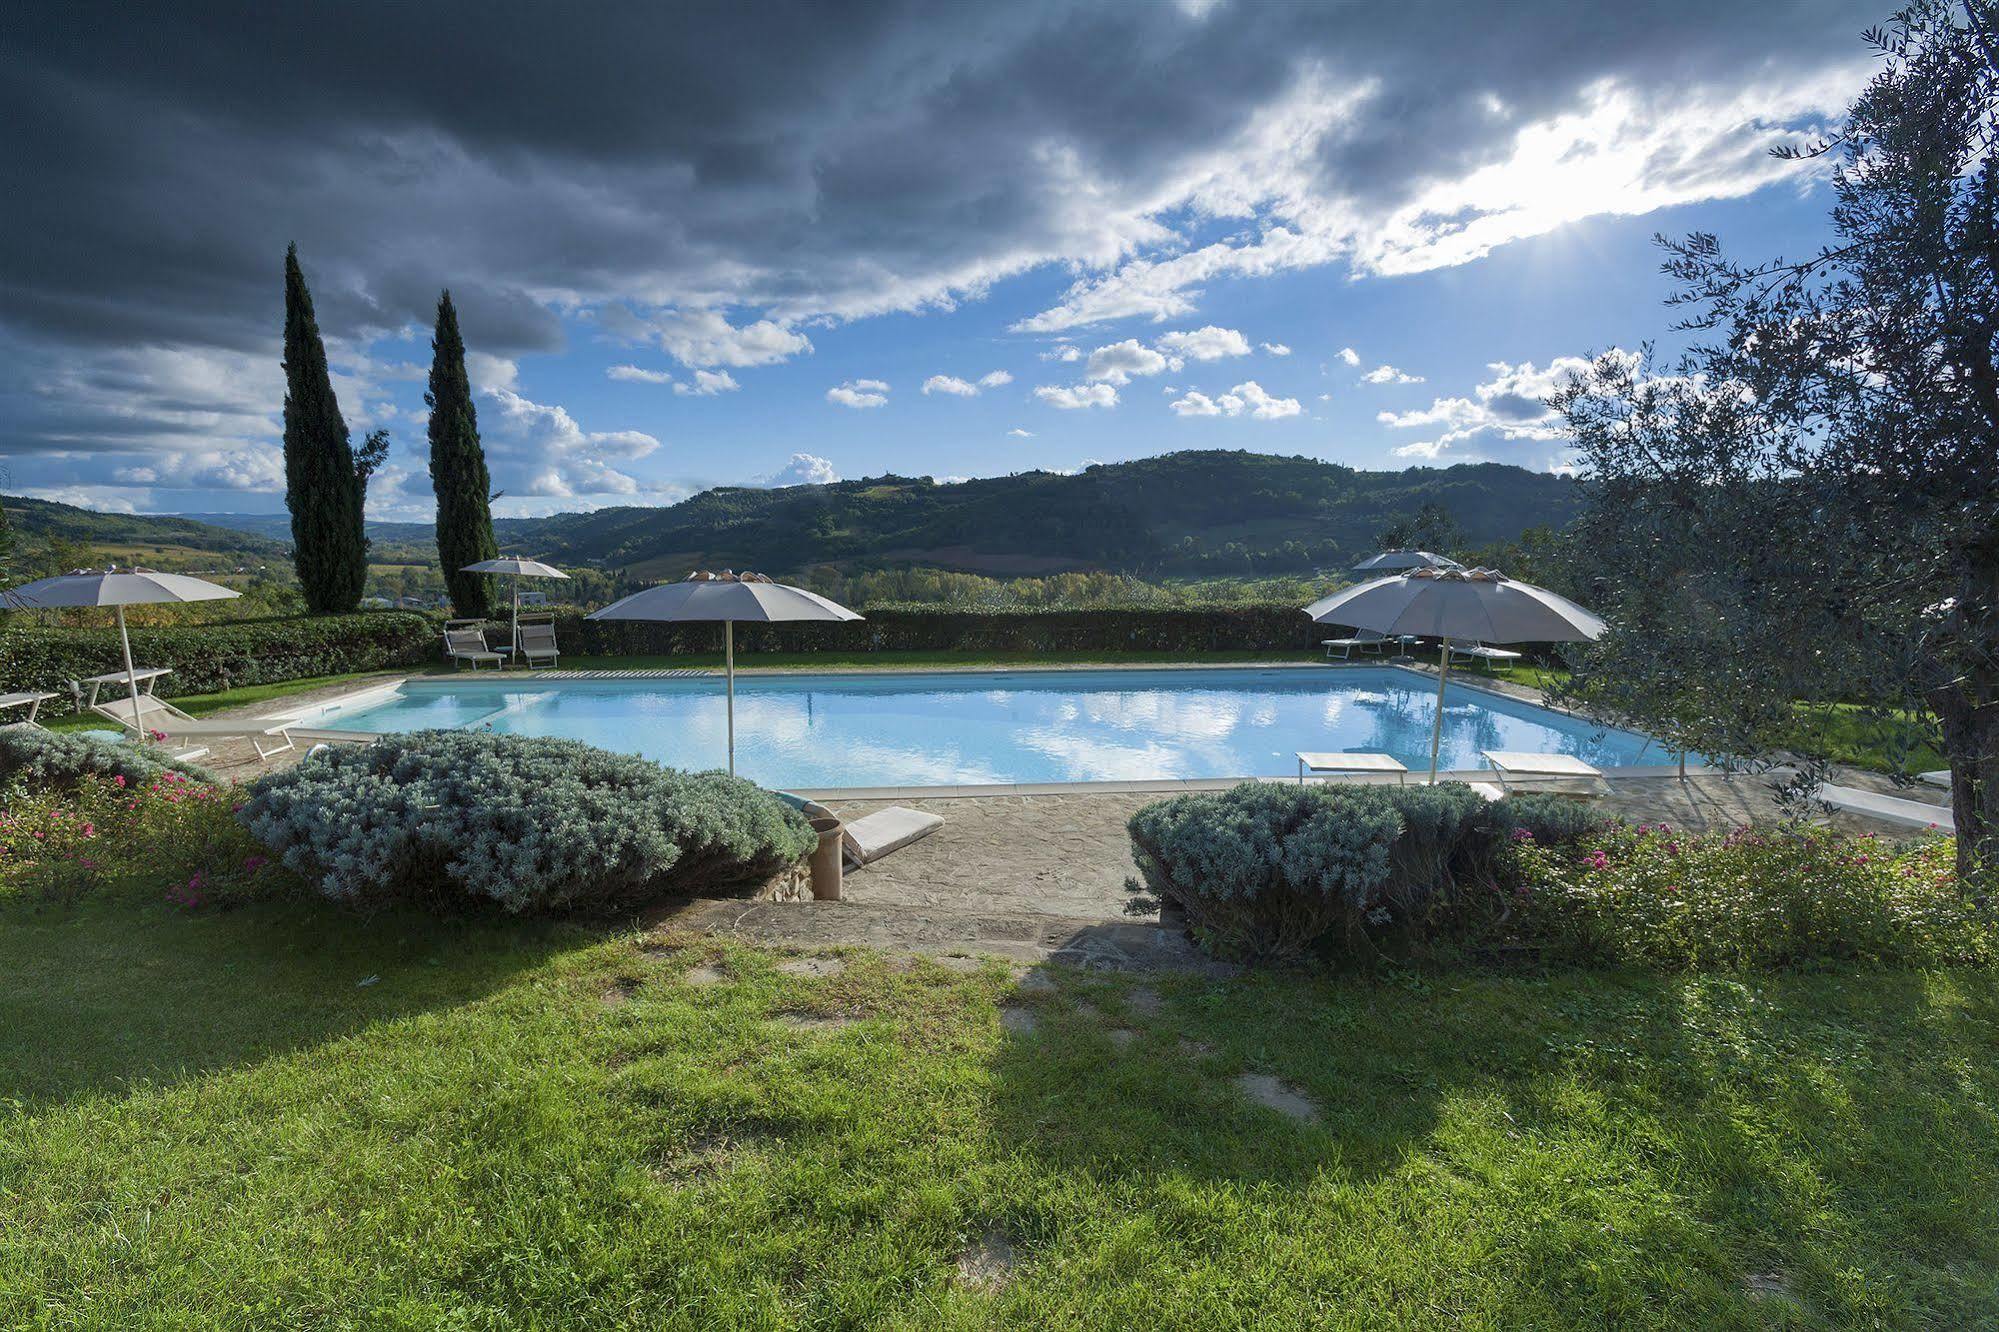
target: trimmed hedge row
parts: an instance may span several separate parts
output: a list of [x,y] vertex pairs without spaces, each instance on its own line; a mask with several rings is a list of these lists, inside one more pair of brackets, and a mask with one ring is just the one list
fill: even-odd
[[[1294,603],[1175,608],[957,610],[914,606],[870,607],[864,620],[850,623],[738,624],[734,634],[739,652],[889,651],[1040,652],[1077,651],[1310,651],[1333,631],[1308,620]],[[593,621],[571,614],[557,617],[558,635],[565,652],[580,655],[666,655],[719,650],[719,625]]]
[[[163,697],[210,693],[235,687],[353,672],[408,667],[440,659],[440,624],[431,617],[411,612],[381,611],[324,617],[290,617],[166,627],[132,628],[130,634],[135,662],[142,667],[170,667],[174,673],[158,682]],[[116,629],[26,625],[17,621],[0,631],[0,688],[11,690],[39,689],[67,693],[69,682],[119,669],[122,661]]]

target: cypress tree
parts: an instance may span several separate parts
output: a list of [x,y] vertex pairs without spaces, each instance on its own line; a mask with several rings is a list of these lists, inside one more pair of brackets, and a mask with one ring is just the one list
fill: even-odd
[[493,610],[494,581],[491,576],[461,572],[466,565],[494,558],[499,554],[490,514],[491,482],[480,439],[465,363],[465,349],[448,289],[439,298],[433,346],[434,358],[425,399],[431,410],[429,421],[430,472],[437,501],[436,536],[443,573],[455,615],[466,618],[487,618]]
[[362,522],[366,477],[357,465],[331,383],[325,351],[294,245],[287,250],[284,358],[287,386],[284,414],[284,446],[294,563],[306,605],[312,613],[345,613],[357,608],[367,577],[367,544]]

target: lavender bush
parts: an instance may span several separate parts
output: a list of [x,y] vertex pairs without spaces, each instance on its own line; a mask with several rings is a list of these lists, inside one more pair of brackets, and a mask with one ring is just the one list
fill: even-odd
[[245,827],[288,866],[336,900],[356,902],[484,900],[513,911],[605,908],[761,881],[806,855],[817,842],[803,816],[752,783],[716,772],[684,773],[572,741],[466,732],[433,731],[385,738],[364,747],[330,749],[258,782],[240,814]]

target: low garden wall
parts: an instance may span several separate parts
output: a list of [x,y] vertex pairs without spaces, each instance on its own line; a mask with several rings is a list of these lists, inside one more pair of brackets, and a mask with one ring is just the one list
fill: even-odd
[[[130,629],[133,657],[140,667],[169,667],[174,673],[159,682],[158,692],[164,696],[210,693],[236,687],[369,670],[406,668],[439,660],[441,633],[437,619],[413,612],[381,611],[332,616],[296,617]],[[122,657],[115,628],[29,625],[13,617],[0,634],[0,690],[48,690],[66,694],[69,682],[122,668]]]

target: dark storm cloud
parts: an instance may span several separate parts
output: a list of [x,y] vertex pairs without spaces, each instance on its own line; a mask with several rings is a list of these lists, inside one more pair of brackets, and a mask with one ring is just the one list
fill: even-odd
[[[1180,181],[1304,83],[1367,94],[1348,122],[1319,142],[1306,184],[1350,208],[1386,207],[1495,157],[1523,123],[1574,109],[1605,78],[1651,95],[1752,84],[1774,61],[1795,72],[1851,61],[1876,4],[1215,4],[1078,4],[762,3],[584,6],[509,3],[216,4],[15,6],[0,40],[0,163],[13,187],[0,219],[0,324],[22,352],[0,386],[0,440],[32,449],[103,418],[102,404],[46,402],[30,417],[17,409],[75,359],[152,346],[268,356],[277,326],[283,246],[299,242],[327,333],[353,344],[430,319],[438,287],[451,286],[469,339],[499,356],[560,346],[559,308],[588,310],[641,339],[662,307],[729,307],[735,320],[849,318],[977,294],[990,281],[1051,261],[1099,270],[1161,239],[1153,212],[1186,205]],[[83,396],[115,366],[73,379]]]

